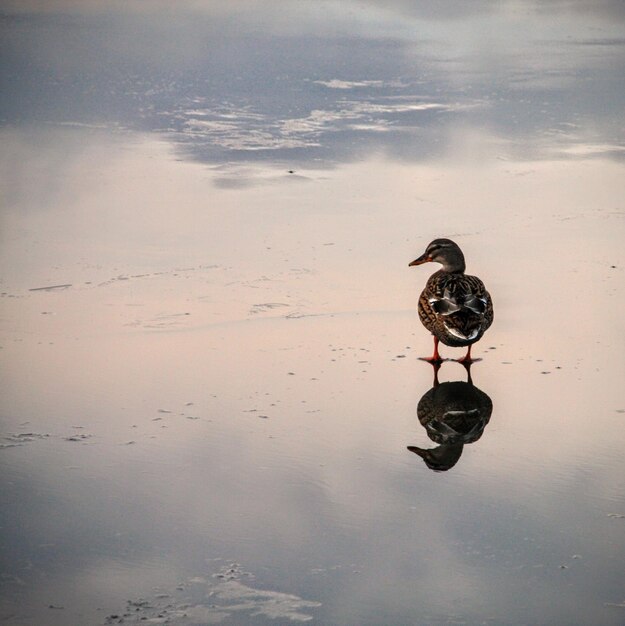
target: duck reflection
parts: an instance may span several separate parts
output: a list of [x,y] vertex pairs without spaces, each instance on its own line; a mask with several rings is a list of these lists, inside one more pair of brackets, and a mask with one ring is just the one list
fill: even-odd
[[426,449],[408,445],[408,449],[423,459],[428,468],[434,471],[448,471],[458,462],[465,444],[478,441],[490,419],[493,406],[490,397],[473,384],[470,371],[470,364],[465,364],[467,375],[467,382],[459,381],[438,383],[439,364],[433,364],[434,372],[433,387],[424,394],[418,403],[417,412],[419,421],[426,431],[430,439],[439,445],[434,448]]

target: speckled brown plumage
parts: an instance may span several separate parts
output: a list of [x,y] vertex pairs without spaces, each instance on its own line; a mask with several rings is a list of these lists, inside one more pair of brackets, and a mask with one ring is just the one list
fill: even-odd
[[480,340],[493,321],[494,316],[492,299],[481,280],[477,277],[465,274],[464,256],[457,244],[447,239],[437,239],[429,244],[424,254],[409,265],[418,265],[428,262],[439,262],[444,267],[430,276],[418,300],[418,311],[421,322],[434,335],[435,341],[434,355],[428,361],[441,361],[438,351],[438,341],[453,347],[469,346],[463,361],[471,361],[470,352],[471,345]]
[[[477,277],[464,274],[452,274],[440,270],[429,278],[418,302],[418,311],[420,319],[424,326],[443,343],[449,346],[458,347],[467,346],[478,341],[493,322],[493,315],[492,301],[481,280]],[[460,307],[457,311],[444,314],[437,311],[437,302],[451,298],[460,303]],[[465,306],[461,303],[469,301],[469,306]],[[454,330],[463,337],[453,335]]]

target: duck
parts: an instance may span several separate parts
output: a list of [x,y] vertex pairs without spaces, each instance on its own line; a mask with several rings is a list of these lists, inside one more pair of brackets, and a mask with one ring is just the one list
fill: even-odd
[[439,342],[452,347],[467,347],[467,354],[457,361],[464,364],[472,364],[471,349],[473,344],[480,340],[493,321],[494,315],[492,298],[480,278],[465,273],[466,266],[463,252],[453,240],[440,238],[430,242],[421,256],[409,263],[409,267],[431,262],[442,264],[442,268],[430,276],[419,298],[417,308],[420,320],[427,330],[432,333],[434,340],[434,351],[432,356],[422,359],[431,363],[441,363],[443,360],[438,350]]

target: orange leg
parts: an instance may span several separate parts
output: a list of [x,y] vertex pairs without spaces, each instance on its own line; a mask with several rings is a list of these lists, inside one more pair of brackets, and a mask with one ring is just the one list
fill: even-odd
[[472,344],[469,344],[467,352],[465,356],[457,360],[457,362],[462,363],[471,363],[472,361],[471,356],[471,352]]
[[433,364],[440,363],[444,360],[442,359],[438,351],[438,346],[439,342],[438,338],[434,335],[434,352],[432,357],[420,357],[420,360],[423,360]]
[[467,352],[465,356],[457,360],[457,362],[462,364],[465,365],[469,365],[474,362],[482,360],[479,358],[474,360],[471,356],[471,352],[472,344],[469,344]]

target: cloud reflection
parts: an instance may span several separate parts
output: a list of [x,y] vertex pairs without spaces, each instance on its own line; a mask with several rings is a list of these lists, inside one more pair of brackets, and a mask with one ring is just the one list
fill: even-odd
[[[481,128],[502,138],[516,156],[574,158],[579,151],[621,160],[625,143],[620,122],[625,96],[618,80],[625,66],[625,44],[618,23],[605,18],[615,12],[615,3],[559,3],[561,11],[552,14],[540,2],[524,12],[513,2],[494,9],[491,3],[348,2],[328,4],[325,13],[311,3],[289,4],[198,2],[184,2],[174,14],[161,2],[128,6],[62,2],[6,4],[0,21],[3,83],[0,98],[0,116],[6,125],[37,123],[96,125],[160,133],[177,146],[186,158],[204,162],[279,160],[302,164],[346,162],[381,152],[403,159],[421,160],[452,150],[450,136],[459,127]],[[570,138],[560,132],[564,123],[578,128],[572,152]],[[596,93],[602,93],[602,107],[596,107]]]

